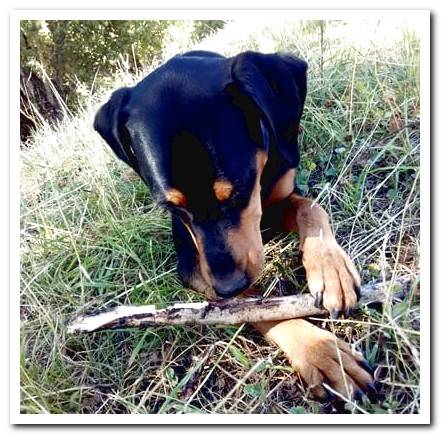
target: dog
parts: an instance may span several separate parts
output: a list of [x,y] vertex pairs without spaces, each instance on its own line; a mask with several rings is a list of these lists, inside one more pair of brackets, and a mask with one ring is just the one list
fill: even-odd
[[[247,292],[262,270],[264,262],[262,231],[296,231],[299,235],[301,256],[310,292],[315,296],[316,305],[325,307],[335,319],[341,314],[349,315],[357,302],[360,277],[352,262],[334,238],[327,214],[318,204],[302,196],[295,184],[296,169],[300,159],[298,136],[307,89],[307,62],[288,54],[265,54],[249,51],[228,58],[216,53],[204,51],[192,51],[174,57],[152,72],[134,87],[117,89],[96,114],[93,126],[118,157],[133,169],[148,186],[155,201],[171,212],[173,238],[177,256],[178,274],[184,285],[203,294],[209,299],[233,297]],[[284,351],[292,366],[309,386],[311,393],[320,398],[328,398],[330,391],[355,399],[375,391],[372,369],[360,353],[354,351],[350,345],[302,318],[283,321],[254,323],[254,327]]]

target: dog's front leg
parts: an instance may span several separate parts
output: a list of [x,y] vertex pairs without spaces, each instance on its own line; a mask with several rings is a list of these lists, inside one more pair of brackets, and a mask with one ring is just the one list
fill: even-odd
[[[335,318],[342,311],[348,312],[357,302],[357,290],[360,285],[360,278],[352,262],[337,243],[332,232],[327,214],[318,204],[293,192],[287,199],[268,208],[264,214],[263,228],[298,232],[303,263],[306,269],[309,289],[316,298],[317,305],[323,304]],[[302,319],[295,319],[279,322],[264,322],[253,324],[269,341],[277,345],[284,351],[293,367],[309,385],[316,396],[323,397],[325,393],[322,383],[326,382],[339,393],[346,397],[359,394],[363,391],[374,391],[372,371],[359,353],[353,351],[348,344],[334,336],[331,332],[321,329]]]
[[282,227],[286,231],[295,231],[299,233],[302,261],[306,271],[309,290],[315,296],[317,306],[323,305],[330,313],[334,319],[342,312],[349,315],[356,304],[360,285],[360,277],[353,263],[336,241],[331,229],[327,213],[316,203],[293,192],[287,200],[289,204],[284,210]]
[[281,348],[289,360],[292,366],[301,376],[308,385],[312,394],[322,399],[328,395],[323,385],[324,381],[333,389],[346,398],[354,397],[358,398],[366,391],[371,393],[376,392],[373,383],[372,370],[367,364],[361,354],[351,349],[350,345],[334,336],[331,332],[321,329],[301,318],[277,322],[262,322],[252,324],[256,329],[263,334],[266,339]]

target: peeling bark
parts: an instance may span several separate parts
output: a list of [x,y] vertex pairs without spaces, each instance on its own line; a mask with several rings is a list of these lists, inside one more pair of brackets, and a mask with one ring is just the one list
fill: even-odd
[[[68,334],[87,333],[110,329],[137,328],[143,328],[161,325],[181,325],[202,324],[206,325],[223,324],[235,324],[282,320],[327,314],[326,309],[314,307],[314,297],[309,294],[303,294],[281,297],[261,298],[257,297],[247,298],[236,298],[224,300],[195,303],[178,303],[163,309],[156,309],[155,305],[135,306],[120,306],[108,311],[81,315],[73,320],[67,327]],[[362,286],[359,304],[364,305],[402,299],[408,289],[411,282],[407,280],[398,279],[394,281],[372,283]]]

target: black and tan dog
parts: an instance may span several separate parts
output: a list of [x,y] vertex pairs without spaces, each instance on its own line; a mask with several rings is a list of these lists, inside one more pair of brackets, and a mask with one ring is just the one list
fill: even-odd
[[[118,89],[96,115],[94,126],[120,159],[132,167],[148,185],[155,200],[171,211],[174,242],[177,254],[179,275],[186,285],[210,298],[235,296],[248,289],[262,270],[264,260],[261,230],[294,231],[299,232],[301,252],[310,290],[319,305],[323,305],[335,317],[342,313],[348,314],[356,303],[360,278],[353,264],[334,238],[326,212],[320,206],[298,194],[295,188],[295,175],[299,160],[298,134],[306,93],[306,63],[298,58],[282,54],[263,54],[247,51],[229,59],[212,52],[194,51],[173,58],[150,74],[135,87]],[[353,352],[348,344],[304,320],[259,323],[254,325],[265,337],[282,348],[293,366],[318,396],[325,396],[324,381],[344,396],[357,395],[374,390],[371,370],[360,354]]]

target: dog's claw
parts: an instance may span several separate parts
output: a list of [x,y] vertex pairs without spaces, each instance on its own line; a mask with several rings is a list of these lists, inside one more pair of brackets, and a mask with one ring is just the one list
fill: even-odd
[[326,390],[326,395],[324,399],[327,402],[335,401],[337,398],[337,396],[335,394],[328,390]]
[[345,317],[352,317],[354,312],[355,311],[351,308],[348,308],[345,312]]
[[336,400],[337,398],[337,396],[331,391],[327,388],[325,386],[324,391],[325,389],[325,394],[323,398],[321,400],[324,402],[332,402]]
[[362,401],[363,397],[365,397],[366,396],[364,392],[360,389],[357,389],[354,394],[354,399],[357,401]]
[[367,396],[370,401],[373,402],[377,399],[378,393],[378,389],[376,388],[375,384],[369,383],[367,386]]
[[316,308],[321,308],[323,303],[323,292],[317,292],[315,296],[315,302],[314,304]]
[[371,401],[377,396],[378,392],[378,391],[374,384],[373,383],[369,383],[367,386],[367,396]]
[[355,286],[354,291],[356,295],[357,298],[357,302],[359,300],[361,295],[360,288],[361,287]]

